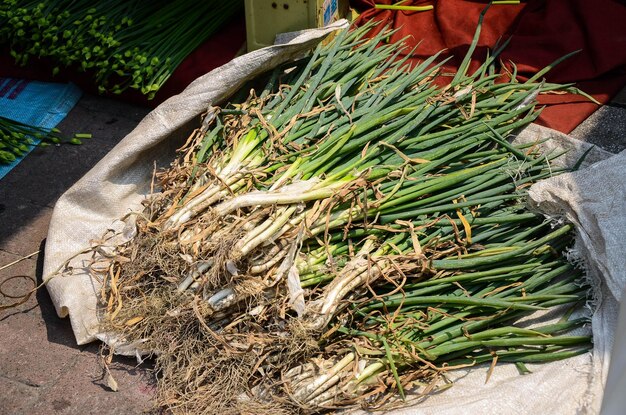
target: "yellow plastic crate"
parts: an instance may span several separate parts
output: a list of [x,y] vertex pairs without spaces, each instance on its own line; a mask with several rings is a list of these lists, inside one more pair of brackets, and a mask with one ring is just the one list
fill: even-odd
[[245,0],[245,4],[247,39],[248,52],[254,50],[274,44],[276,34],[290,32],[311,28],[322,27],[349,15],[349,0]]

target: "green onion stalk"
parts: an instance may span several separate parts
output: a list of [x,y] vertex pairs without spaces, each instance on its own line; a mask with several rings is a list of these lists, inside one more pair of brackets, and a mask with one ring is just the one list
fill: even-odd
[[[227,410],[315,410],[353,406],[365,395],[373,408],[439,377],[452,365],[471,365],[498,359],[519,365],[566,358],[589,350],[590,337],[570,334],[587,320],[566,316],[560,324],[526,327],[516,323],[534,312],[578,306],[587,298],[581,273],[568,265],[562,254],[571,243],[572,225],[554,227],[525,206],[526,188],[536,181],[561,172],[548,164],[561,154],[537,154],[535,145],[513,146],[507,139],[538,117],[537,94],[574,88],[540,81],[552,64],[525,83],[494,73],[499,49],[494,51],[477,71],[469,73],[469,59],[477,43],[481,25],[458,72],[442,87],[435,83],[443,63],[437,54],[414,66],[399,56],[407,52],[401,44],[385,44],[389,30],[368,39],[369,26],[339,32],[329,44],[317,47],[310,57],[276,68],[233,104],[209,109],[200,128],[192,133],[170,168],[154,177],[161,190],[145,201],[145,210],[128,216],[137,236],[119,247],[103,279],[103,319],[106,329],[159,354],[157,365],[162,374],[159,403],[175,411],[216,412]],[[207,391],[220,389],[224,399],[218,403],[205,399]]]
[[199,2],[158,0],[150,2],[138,1],[100,0],[95,2],[82,0],[57,0],[49,2],[22,0],[10,0],[0,5],[0,44],[8,45],[12,56],[19,65],[27,65],[32,58],[48,58],[54,63],[53,74],[59,74],[63,67],[92,72],[100,92],[118,94],[129,88],[139,90],[151,100],[185,58],[243,8],[243,1],[219,1],[215,0]]

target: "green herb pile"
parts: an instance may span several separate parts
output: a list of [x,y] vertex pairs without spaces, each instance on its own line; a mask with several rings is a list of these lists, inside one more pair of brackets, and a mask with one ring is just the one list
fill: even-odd
[[[581,327],[588,322],[576,311],[586,302],[587,288],[581,274],[563,255],[572,241],[572,225],[553,225],[525,206],[526,189],[536,181],[561,172],[548,164],[560,154],[540,154],[537,145],[513,146],[507,139],[539,116],[535,98],[546,91],[572,90],[571,86],[540,82],[549,67],[524,82],[495,73],[498,49],[473,74],[467,71],[479,32],[458,72],[444,88],[434,82],[443,64],[436,55],[411,68],[401,56],[402,45],[382,43],[388,32],[367,40],[368,27],[338,33],[330,44],[318,47],[311,57],[273,70],[264,86],[237,103],[209,110],[201,127],[193,133],[170,168],[157,174],[154,185],[162,189],[144,202],[145,210],[127,216],[129,240],[92,266],[102,284],[102,327],[143,350],[156,352],[158,404],[176,413],[308,413],[355,406],[376,408],[401,401],[407,393],[424,394],[443,386],[447,370],[484,363],[514,362],[525,373],[528,364],[552,361],[588,352],[591,338]],[[556,319],[543,323],[521,320],[535,313],[548,312]]]
[[172,1],[156,0],[148,2],[137,0],[124,1],[114,0],[87,1],[83,0],[51,0],[47,1],[9,0],[0,3],[0,44],[8,45],[17,63],[25,66],[35,58],[48,58],[55,64],[54,73],[70,68],[93,72],[100,91],[118,94],[129,88],[138,90],[149,98],[153,98],[181,62],[210,36],[216,32],[235,14],[243,9],[243,0],[226,1],[212,0],[198,2],[181,0]]
[[31,147],[35,145],[43,146],[66,143],[78,145],[82,143],[82,139],[86,139],[91,138],[91,134],[79,133],[68,139],[64,138],[58,129],[47,129],[26,124],[3,117],[0,117],[0,164],[9,164],[28,153]]

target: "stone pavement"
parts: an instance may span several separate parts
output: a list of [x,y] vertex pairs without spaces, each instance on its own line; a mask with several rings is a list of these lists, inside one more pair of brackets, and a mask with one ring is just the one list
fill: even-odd
[[[76,346],[69,319],[59,319],[46,290],[42,288],[25,303],[16,308],[0,312],[0,414],[138,414],[150,409],[153,392],[151,377],[145,365],[137,369],[133,359],[117,359],[111,371],[119,385],[119,392],[115,393],[108,390],[102,380],[102,372],[97,358],[99,345]],[[109,99],[85,95],[58,128],[69,135],[76,132],[92,132],[93,138],[78,146],[66,145],[55,148],[36,149],[0,182],[0,267],[38,251],[43,252],[52,209],[59,196],[91,168],[148,113],[148,109],[133,106]],[[42,276],[43,254],[39,253],[0,272],[0,282],[11,276],[22,275],[32,277],[40,284]],[[5,294],[16,295],[29,291],[34,284],[31,280],[20,278],[8,281],[1,288]],[[0,296],[1,304],[8,304],[8,300]]]
[[[105,385],[97,358],[99,345],[76,346],[69,320],[58,318],[46,290],[42,288],[25,303],[15,308],[0,312],[0,415],[27,414],[139,414],[150,410],[154,390],[149,369],[144,366],[138,367],[133,359],[116,359],[112,371],[119,385],[119,392],[110,392]],[[83,97],[59,127],[65,133],[90,132],[94,138],[79,146],[63,146],[58,148],[38,149],[32,153],[0,182],[0,267],[28,255],[40,252],[0,272],[0,282],[9,277],[22,275],[41,280],[43,258],[42,254],[52,209],[58,197],[86,172],[138,123],[149,110],[112,100],[88,95]],[[616,98],[614,106],[603,107],[573,132],[573,136],[596,144],[610,151],[617,152],[626,149],[626,91]],[[30,290],[33,284],[28,278],[11,279],[0,287],[5,294],[17,296]],[[9,301],[0,296],[1,305]]]

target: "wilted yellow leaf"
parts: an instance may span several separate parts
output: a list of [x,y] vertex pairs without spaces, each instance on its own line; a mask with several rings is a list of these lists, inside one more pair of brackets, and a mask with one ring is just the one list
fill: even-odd
[[145,317],[141,316],[136,317],[132,318],[125,322],[126,326],[132,326],[137,323],[141,321]]

